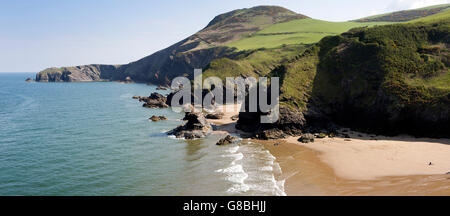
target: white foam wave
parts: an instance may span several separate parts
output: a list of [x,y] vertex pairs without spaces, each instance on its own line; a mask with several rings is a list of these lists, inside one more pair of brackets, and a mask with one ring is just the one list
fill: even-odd
[[248,185],[244,184],[235,184],[226,191],[229,193],[237,194],[240,193],[244,193],[251,189],[250,188]]
[[169,138],[177,140],[185,140],[185,138],[178,138],[174,135],[168,135]]
[[271,166],[265,166],[259,169],[262,171],[273,171],[273,167]]
[[223,173],[240,173],[244,172],[242,165],[235,165],[224,169],[220,169],[216,170],[216,172]]
[[239,150],[240,147],[239,146],[235,146],[233,147],[232,147],[226,150],[226,152],[234,154],[235,153]]
[[242,160],[244,157],[243,153],[238,153],[234,154],[220,155],[223,157],[230,157],[234,159],[231,163],[231,165],[236,165],[236,162]]

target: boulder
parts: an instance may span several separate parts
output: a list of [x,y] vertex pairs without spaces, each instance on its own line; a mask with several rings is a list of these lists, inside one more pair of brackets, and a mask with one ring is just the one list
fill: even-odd
[[28,82],[32,82],[35,81],[31,78],[28,78],[24,81]]
[[216,144],[217,145],[226,145],[235,143],[239,141],[240,140],[236,137],[230,136],[232,135],[228,135],[224,138],[219,140]]
[[313,134],[307,133],[305,134],[304,134],[300,137],[298,141],[303,143],[307,143],[314,142],[315,138]]
[[184,117],[183,120],[188,121],[183,125],[179,126],[168,133],[170,135],[174,135],[178,138],[193,139],[198,138],[202,138],[211,133],[212,129],[212,127],[207,121],[203,114],[199,112],[187,112]]
[[283,139],[287,137],[287,136],[282,130],[274,128],[271,129],[265,130],[264,130],[257,134],[257,138],[266,140],[275,139]]
[[239,114],[233,116],[232,115],[231,120],[235,121],[239,119]]
[[150,108],[168,108],[169,106],[170,105],[166,104],[167,98],[164,96],[158,93],[154,92],[147,98],[141,98],[141,99],[146,102],[142,105],[145,107]]
[[168,119],[164,116],[153,116],[148,119],[155,122],[157,121],[166,120]]
[[224,117],[224,113],[222,112],[213,112],[215,113],[210,113],[206,115],[206,118],[209,119],[222,119]]

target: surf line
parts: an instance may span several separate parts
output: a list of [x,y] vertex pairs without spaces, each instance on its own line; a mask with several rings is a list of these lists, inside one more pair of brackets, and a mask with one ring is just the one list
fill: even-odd
[[192,201],[191,199],[189,203],[184,203],[183,210],[186,211],[209,211],[213,214],[216,210],[218,203],[197,203]]

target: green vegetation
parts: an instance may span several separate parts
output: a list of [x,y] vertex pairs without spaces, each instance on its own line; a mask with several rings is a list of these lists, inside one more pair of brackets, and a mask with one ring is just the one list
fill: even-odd
[[271,48],[283,45],[296,44],[311,44],[316,43],[326,36],[335,35],[342,33],[356,27],[380,25],[388,24],[390,23],[368,23],[346,22],[331,22],[313,19],[300,19],[272,25],[258,32],[246,36],[246,38],[226,44],[228,46],[237,48],[240,50],[244,50],[262,48]]
[[429,16],[418,19],[413,20],[409,21],[410,23],[419,22],[429,22],[427,23],[433,22],[437,22],[441,20],[450,19],[450,9],[447,9],[442,12]]
[[300,54],[306,47],[302,45],[289,45],[285,46],[281,46],[276,48],[264,49],[265,48],[246,52],[234,58],[222,58],[212,61],[205,69],[203,74],[204,78],[211,76],[216,76],[222,79],[228,77],[249,76],[258,77],[267,75],[280,64],[287,62]]
[[449,10],[450,6],[450,4],[445,4],[441,5],[438,5],[422,8],[417,9],[400,11],[396,12],[372,16],[356,20],[358,22],[402,22],[409,21],[429,16],[443,12]]

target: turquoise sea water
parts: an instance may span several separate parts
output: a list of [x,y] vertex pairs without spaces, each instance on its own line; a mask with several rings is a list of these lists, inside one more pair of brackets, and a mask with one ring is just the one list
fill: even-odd
[[[238,145],[224,147],[215,145],[222,135],[213,135],[203,139],[188,141],[168,137],[165,132],[181,124],[183,114],[174,112],[170,109],[153,109],[143,108],[141,103],[132,99],[133,95],[148,96],[156,87],[142,84],[122,84],[114,82],[74,83],[28,83],[24,81],[27,77],[34,77],[34,73],[0,73],[0,195],[283,195],[283,182],[275,181],[274,174],[281,172],[273,157],[260,145],[246,141]],[[151,115],[166,115],[170,120],[153,123],[147,120]]]

